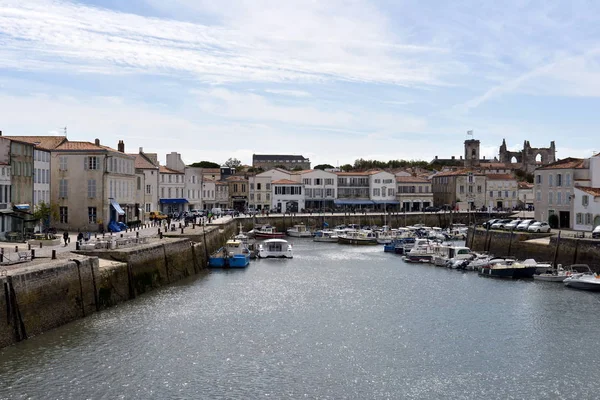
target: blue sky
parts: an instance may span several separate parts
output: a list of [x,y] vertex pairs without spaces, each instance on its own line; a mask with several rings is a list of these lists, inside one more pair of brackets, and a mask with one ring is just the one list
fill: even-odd
[[0,0],[0,129],[11,135],[38,135],[59,132],[65,125],[71,140],[94,140],[113,146],[123,138],[129,151],[159,152],[161,160],[170,151],[181,152],[185,162],[204,160],[223,162],[231,156],[249,164],[253,153],[302,153],[315,163],[348,164],[359,158],[386,160],[460,156],[466,131],[473,130],[487,158],[495,156],[504,137],[510,149],[519,149],[525,139],[535,147],[546,147],[555,139],[558,157],[584,157],[600,150],[595,140],[600,104],[600,2],[515,1],[511,2],[443,1],[341,0],[316,1],[296,0],[85,0]]

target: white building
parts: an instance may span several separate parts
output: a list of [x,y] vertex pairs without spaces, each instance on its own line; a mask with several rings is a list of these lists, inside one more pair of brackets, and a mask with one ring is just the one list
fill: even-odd
[[369,179],[370,193],[370,199],[373,201],[375,209],[384,210],[393,208],[395,209],[399,203],[396,198],[395,179],[396,178],[394,174],[384,171],[370,171]]
[[159,181],[160,177],[157,156],[155,153],[145,153],[140,146],[138,154],[130,154],[135,157],[135,169],[138,176],[139,189],[137,194],[139,206],[143,209],[144,215],[140,215],[139,219],[142,220],[148,219],[150,212],[159,210]]
[[307,209],[321,210],[327,208],[334,209],[334,201],[336,197],[337,189],[337,174],[317,169],[314,170],[305,170],[296,172],[292,174],[292,179],[303,184],[305,196],[305,205]]
[[160,196],[159,200],[162,212],[166,214],[183,212],[186,208],[188,201],[185,197],[184,188],[185,190],[185,174],[181,171],[173,170],[164,166],[159,166],[160,179],[159,184]]
[[487,205],[492,209],[511,209],[517,206],[519,201],[517,196],[518,192],[518,184],[515,178],[509,174],[487,174],[486,187],[489,196]]
[[256,175],[248,177],[249,190],[248,199],[248,208],[256,210],[269,210],[272,206],[273,203],[272,198],[272,182],[278,180],[285,179],[292,180],[292,174],[288,171],[278,168],[274,168]]
[[583,231],[591,231],[596,226],[600,225],[600,188],[582,187],[575,187],[574,189],[572,202],[575,219],[573,229]]
[[431,181],[423,177],[400,175],[396,174],[397,195],[397,199],[399,203],[400,209],[407,212],[412,211],[421,211],[433,204],[433,193],[431,189],[432,186]]
[[184,171],[185,175],[185,191],[187,198],[189,202],[188,206],[190,210],[193,209],[202,209],[203,205],[202,190],[203,177],[202,172],[202,168],[190,167],[185,167]]
[[298,212],[305,208],[305,200],[303,186],[302,184],[292,180],[286,179],[281,179],[272,182],[272,207],[277,208],[278,212],[284,213],[289,212]]

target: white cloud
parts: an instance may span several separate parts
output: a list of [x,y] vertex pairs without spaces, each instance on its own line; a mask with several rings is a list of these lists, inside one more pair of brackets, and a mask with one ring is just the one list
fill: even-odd
[[358,0],[348,3],[337,0],[329,2],[305,2],[298,0],[277,3],[277,7],[271,2],[247,3],[245,8],[219,2],[201,2],[202,7],[229,10],[230,14],[224,15],[220,27],[126,14],[58,0],[0,0],[0,67],[40,71],[53,70],[115,74],[132,72],[168,75],[175,73],[209,83],[250,81],[267,82],[315,82],[329,80],[380,82],[402,85],[430,85],[442,82],[435,65],[421,54],[439,54],[437,49],[395,42],[387,27],[387,19],[364,1]]
[[294,97],[311,97],[311,94],[305,91],[299,90],[295,90],[275,89],[266,89],[265,92],[277,95],[289,96]]

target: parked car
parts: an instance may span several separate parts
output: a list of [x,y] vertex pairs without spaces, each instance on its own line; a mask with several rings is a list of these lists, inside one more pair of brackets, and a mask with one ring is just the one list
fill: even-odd
[[593,239],[597,239],[600,238],[600,225],[597,225],[592,231],[592,237]]
[[506,223],[503,228],[503,229],[508,230],[515,230],[518,225],[523,221],[519,219],[515,219],[510,222]]
[[482,226],[486,229],[487,229],[491,228],[493,224],[500,221],[500,219],[490,219],[482,224]]
[[500,219],[491,225],[491,229],[503,229],[505,225],[506,224],[510,223],[512,220],[508,219]]
[[159,211],[154,211],[150,212],[150,219],[157,220],[163,220],[167,218],[167,215]]
[[527,220],[523,220],[517,225],[516,229],[520,231],[527,231],[529,226],[530,225],[535,222],[537,222],[536,220],[532,219],[525,219]]
[[441,210],[441,208],[440,207],[432,206],[427,206],[429,207],[425,207],[423,211],[426,212],[437,212]]
[[[528,226],[527,231],[531,232],[535,232],[539,233],[544,232],[542,233],[547,233],[551,231],[551,229],[550,225],[546,222],[533,222]],[[600,235],[600,230],[599,233]]]

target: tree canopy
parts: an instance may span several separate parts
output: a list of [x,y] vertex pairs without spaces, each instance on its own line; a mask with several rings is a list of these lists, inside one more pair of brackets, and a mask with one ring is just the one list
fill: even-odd
[[333,169],[334,167],[332,165],[328,164],[320,164],[316,166],[315,165],[313,169],[318,169],[322,170],[329,169]]
[[205,168],[220,168],[220,165],[216,163],[208,161],[201,161],[189,165],[190,167]]
[[241,161],[236,158],[229,158],[224,164],[225,166],[233,168],[237,168],[241,166]]
[[388,168],[394,168],[417,167],[426,168],[431,167],[427,161],[417,160],[390,160],[386,162],[382,161],[374,160],[357,159],[354,163],[353,168],[355,170],[363,170],[379,168],[379,169]]

